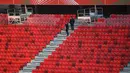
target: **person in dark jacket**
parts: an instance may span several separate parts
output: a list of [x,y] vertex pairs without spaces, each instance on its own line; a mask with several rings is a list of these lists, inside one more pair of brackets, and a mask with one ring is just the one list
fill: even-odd
[[66,28],[66,33],[68,37],[69,35],[69,23],[67,23],[65,24]]
[[71,30],[74,30],[74,26],[75,20],[71,15],[70,23],[71,25]]

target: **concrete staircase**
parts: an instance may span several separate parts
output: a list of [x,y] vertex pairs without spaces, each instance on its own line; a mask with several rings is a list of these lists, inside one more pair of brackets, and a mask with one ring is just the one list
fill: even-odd
[[[36,69],[37,66],[40,66],[40,63],[45,61],[43,60],[49,57],[48,56],[52,54],[52,52],[54,52],[55,51],[58,46],[59,48],[59,44],[62,44],[63,41],[66,40],[66,36],[67,38],[66,33],[65,29],[64,29],[56,36],[58,37],[55,37],[53,41],[52,40],[48,46],[47,44],[46,48],[43,48],[42,52],[39,52],[39,53],[37,56],[36,55],[34,60],[31,60],[30,64],[29,62],[24,68],[23,66],[23,69],[18,72],[21,73],[32,73],[32,70]],[[77,29],[78,24],[76,24],[77,22],[75,24],[75,29]],[[73,31],[70,31],[70,33],[73,33]]]
[[130,63],[128,63],[127,67],[126,67],[121,71],[119,72],[122,73],[130,73]]

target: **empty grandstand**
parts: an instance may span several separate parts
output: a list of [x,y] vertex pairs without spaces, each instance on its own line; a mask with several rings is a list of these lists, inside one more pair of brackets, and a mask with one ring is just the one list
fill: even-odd
[[[7,1],[7,3],[3,1],[0,4],[0,43],[0,73],[130,73],[130,10],[130,6],[125,4],[130,1],[122,2],[121,4],[122,0],[108,0],[110,1],[104,0],[93,1],[67,0],[21,0],[17,1],[13,0]],[[74,30],[71,29],[72,27],[70,18],[73,18],[74,26]],[[69,24],[69,29],[66,28],[66,24]],[[68,37],[66,30],[70,31]],[[120,4],[119,6],[115,3]],[[112,5],[105,5],[110,4]]]

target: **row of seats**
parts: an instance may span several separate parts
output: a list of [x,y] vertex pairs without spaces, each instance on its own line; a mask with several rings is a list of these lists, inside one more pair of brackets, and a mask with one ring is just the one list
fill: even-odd
[[47,43],[48,45],[50,41],[53,40],[56,35],[60,32],[63,27],[63,26],[57,24],[53,25],[39,25],[31,24],[27,25],[23,24],[24,25],[0,25],[0,53],[1,51],[0,56],[0,73],[18,73],[21,68],[22,70],[23,66],[24,66],[33,59],[34,59],[37,54],[41,51],[42,51],[42,49],[46,47]]
[[[76,15],[74,14],[34,14],[30,15],[27,19],[28,20],[23,23],[26,24],[42,24],[46,25],[44,24],[49,25],[47,24],[52,25],[59,23],[57,24],[64,24],[69,21],[70,17],[73,16],[71,17],[76,18]],[[0,24],[8,24],[8,15],[6,14],[0,14]]]
[[111,25],[114,24],[120,24],[125,25],[125,24],[129,25],[130,21],[130,19],[121,19],[111,18],[107,18],[106,21],[106,23]]
[[72,14],[34,14],[30,15],[30,17],[34,17],[35,16],[39,17],[48,16],[53,16],[57,17],[60,16],[58,17],[62,16],[66,16],[70,17],[71,16],[76,17],[76,15]]
[[130,17],[130,15],[122,15],[112,14],[111,13],[110,18],[123,19],[129,19]]
[[[129,37],[130,33],[130,26],[126,25],[115,26],[115,25],[111,26],[101,25],[97,25],[95,26],[79,26],[78,29],[74,30],[74,33],[71,34],[63,43],[64,44],[59,45],[59,47],[46,59],[38,66],[36,70],[33,70],[33,73],[119,73],[122,68],[123,70],[123,67],[127,65],[127,64],[130,60],[130,40],[129,42],[130,36]],[[106,34],[107,32],[107,35],[105,36],[101,34]],[[120,32],[120,30],[122,30],[125,32]],[[121,38],[121,40],[119,39],[117,38]]]
[[48,24],[46,25],[50,24],[48,25],[61,24],[66,24],[66,22],[69,22],[71,16],[74,18],[76,18],[76,15],[72,14],[62,14],[64,15],[60,14],[33,14],[28,17],[26,22],[24,23],[27,24]]
[[53,15],[41,15],[41,16],[36,14],[34,15],[30,15],[30,17],[28,17],[26,22],[24,23],[27,24],[46,24],[49,25],[47,24],[52,25],[56,24],[56,22],[57,22],[61,19],[59,18],[55,18],[55,16]]
[[54,39],[54,38],[57,34],[58,33],[64,28],[65,23],[69,21],[70,17],[70,15],[59,15],[61,14],[55,15],[50,15],[46,14],[46,15],[35,14],[28,17],[27,22],[28,23],[24,22],[26,23],[22,25],[0,25],[0,45],[1,43],[0,49],[1,53],[0,54],[0,73],[18,73],[19,70],[23,68],[23,66],[24,66],[34,58],[42,49],[46,47],[46,46],[50,41]]
[[105,24],[110,25],[121,25],[119,24],[125,25],[129,25],[130,21],[130,15],[120,15],[112,14],[111,13],[110,18],[99,18],[97,19],[97,23],[94,24],[98,25],[102,25],[100,24],[105,25],[107,25]]

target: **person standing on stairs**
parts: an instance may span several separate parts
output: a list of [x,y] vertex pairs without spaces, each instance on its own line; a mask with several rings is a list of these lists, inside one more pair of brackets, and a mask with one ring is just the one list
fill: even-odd
[[75,20],[71,15],[70,23],[71,25],[71,30],[74,30],[74,26]]
[[68,37],[69,35],[69,23],[67,23],[65,24],[66,28],[66,33]]

